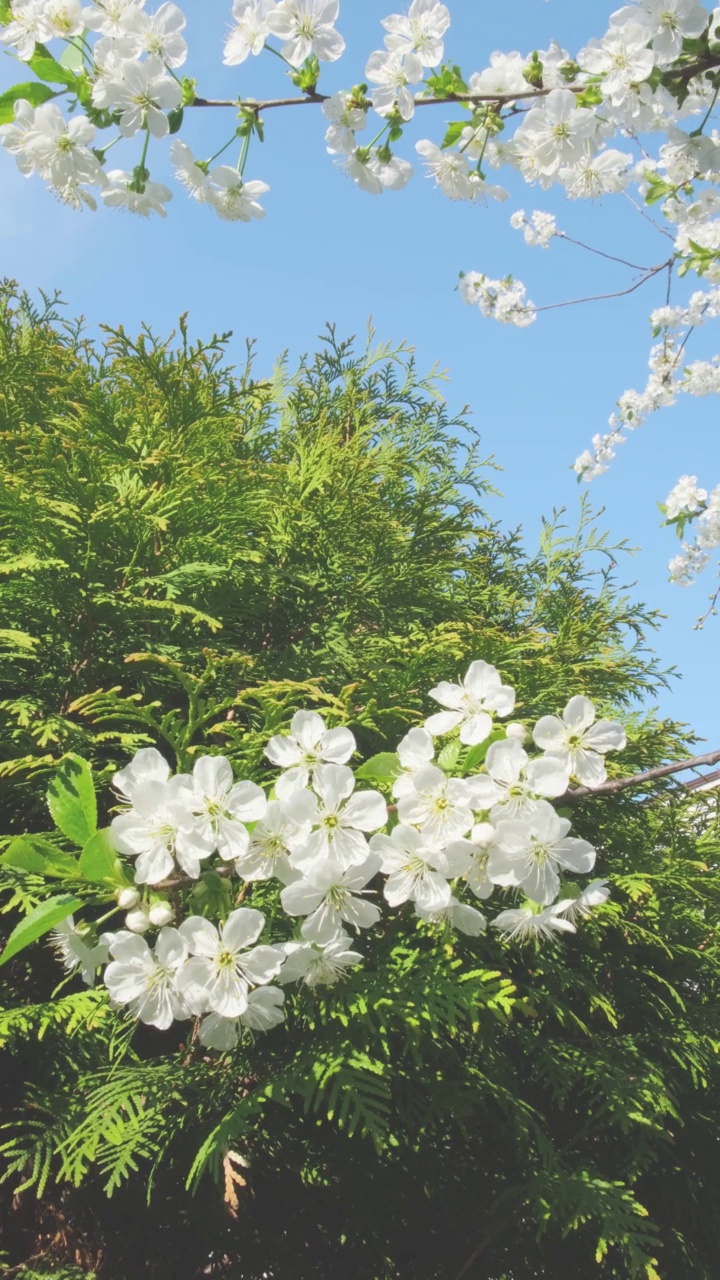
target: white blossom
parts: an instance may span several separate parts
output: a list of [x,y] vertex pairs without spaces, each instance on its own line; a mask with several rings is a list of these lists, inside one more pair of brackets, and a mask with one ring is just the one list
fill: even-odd
[[483,316],[520,327],[526,327],[535,321],[536,315],[534,304],[526,298],[526,290],[521,281],[509,277],[504,280],[491,279],[482,273],[471,271],[463,274],[460,281],[459,290],[463,301],[469,305],[477,305]]
[[213,1012],[228,1018],[240,1017],[248,1007],[248,997],[251,987],[268,984],[280,971],[285,956],[279,948],[267,945],[253,946],[264,929],[265,918],[261,911],[242,907],[231,912],[224,924],[217,928],[208,920],[200,917],[189,917],[180,926],[178,931],[191,956],[177,973],[178,987],[194,1015]]
[[171,145],[170,154],[175,170],[175,175],[191,196],[200,201],[206,201],[209,188],[209,180],[204,168],[200,167],[189,146],[179,138],[175,138]]
[[112,785],[124,800],[132,802],[133,795],[136,789],[145,783],[167,783],[170,777],[170,767],[167,761],[155,747],[138,749],[129,765],[115,774],[112,779]]
[[448,903],[442,909],[435,911],[426,911],[416,904],[416,915],[427,923],[448,925],[460,932],[475,937],[486,931],[487,921],[484,915],[477,909],[459,901],[455,897],[451,897]]
[[505,938],[522,942],[545,937],[550,937],[555,933],[575,933],[575,926],[564,915],[558,914],[556,906],[550,906],[538,912],[529,905],[525,907],[509,909],[499,913],[491,922],[491,926],[498,929]]
[[147,218],[153,212],[165,218],[166,214],[165,204],[172,199],[172,193],[164,184],[155,182],[148,179],[139,184],[133,174],[122,170],[113,170],[107,173],[107,185],[102,192],[102,198],[105,204],[111,207],[123,207],[131,212]]
[[153,56],[143,63],[131,58],[123,59],[95,82],[93,89],[93,102],[95,106],[120,112],[119,128],[124,137],[132,137],[141,129],[147,128],[154,137],[163,138],[168,134],[169,126],[166,112],[180,106],[182,94],[181,87],[166,71],[161,60]]
[[85,25],[92,30],[98,32],[107,37],[118,38],[123,36],[125,20],[136,10],[144,8],[145,0],[93,0],[92,6],[85,11]]
[[583,155],[572,166],[562,166],[558,173],[558,177],[565,187],[566,193],[570,199],[593,199],[608,193],[622,192],[627,184],[627,174],[633,158],[629,155],[613,149],[607,149],[595,155]]
[[598,879],[591,882],[575,896],[571,897],[565,896],[555,904],[557,912],[574,923],[579,918],[586,918],[590,916],[595,908],[604,904],[610,898],[610,890],[607,886],[607,880]]
[[132,807],[114,818],[110,827],[110,837],[116,850],[126,856],[136,858],[135,879],[137,883],[156,884],[169,876],[177,862],[184,872],[193,878],[199,878],[201,861],[210,856],[214,849],[214,842],[201,827],[189,807],[192,799],[190,776],[178,775],[166,782],[153,781],[143,782],[133,787]]
[[68,974],[79,971],[84,982],[89,986],[94,985],[97,969],[108,960],[108,944],[102,940],[89,946],[88,929],[75,925],[74,917],[70,915],[50,932],[50,941]]
[[531,761],[521,744],[516,739],[506,739],[490,745],[485,761],[486,773],[472,776],[467,780],[472,792],[473,809],[490,810],[492,822],[505,818],[528,818],[537,810],[540,797],[555,798],[564,794],[569,784],[569,775],[562,761],[549,756]]
[[510,97],[514,94],[527,93],[532,90],[524,75],[526,60],[519,52],[506,53],[495,52],[491,55],[489,67],[472,75],[467,83],[471,94],[501,98]]
[[174,1020],[183,1020],[190,1017],[190,1010],[177,986],[177,978],[188,956],[187,946],[179,931],[173,928],[163,928],[158,935],[154,951],[142,936],[122,931],[115,934],[109,948],[113,959],[105,970],[103,978],[112,1000],[118,1005],[128,1005],[133,1016],[140,1021],[162,1030],[168,1029]]
[[232,1050],[237,1043],[242,1025],[254,1031],[267,1031],[284,1022],[284,993],[274,986],[263,986],[249,991],[247,1007],[238,1018],[229,1018],[216,1013],[208,1013],[203,1018],[200,1029],[200,1042],[204,1047],[226,1052]]
[[277,878],[284,884],[289,884],[298,878],[300,873],[291,866],[290,859],[290,841],[301,844],[310,835],[313,810],[310,804],[307,818],[303,819],[298,813],[296,804],[294,819],[289,817],[282,802],[275,800],[268,803],[263,819],[254,825],[246,851],[236,861],[235,870],[245,881],[262,880]]
[[389,34],[384,38],[387,48],[396,53],[417,55],[423,67],[437,67],[444,61],[444,35],[450,25],[451,19],[448,7],[437,0],[413,0],[406,15],[394,14],[382,19],[382,25]]
[[36,43],[44,43],[54,36],[51,19],[48,13],[45,0],[13,0],[10,21],[0,32],[0,38],[4,43],[16,48],[18,57],[23,61],[28,61],[33,57]]
[[268,18],[275,8],[275,0],[234,0],[232,11],[234,20],[234,25],[225,42],[223,62],[227,65],[237,65],[243,63],[250,55],[257,56],[261,53],[270,30]]
[[267,805],[265,794],[260,787],[249,781],[235,782],[230,762],[222,756],[203,756],[196,760],[193,768],[192,781],[193,792],[190,807],[198,819],[197,828],[203,838],[216,848],[221,858],[226,861],[238,859],[247,851],[250,837],[245,823],[258,821],[264,817]]
[[341,935],[343,922],[359,930],[371,928],[380,918],[380,909],[366,898],[366,886],[379,870],[380,862],[378,857],[370,855],[364,864],[343,871],[331,863],[310,868],[303,878],[295,881],[282,890],[280,897],[283,908],[289,915],[306,917],[302,927],[302,935],[306,940],[325,946]]
[[541,106],[531,108],[524,117],[515,135],[514,144],[524,143],[530,152],[538,174],[552,176],[564,165],[575,164],[591,145],[598,128],[597,117],[593,111],[577,105],[576,96],[570,89],[554,89],[547,96]]
[[705,503],[708,495],[706,490],[698,487],[697,476],[686,475],[681,478],[668,495],[665,502],[667,519],[672,520],[681,515],[693,514],[699,511]]
[[496,668],[481,659],[471,663],[461,685],[443,681],[429,691],[429,696],[448,710],[437,713],[425,720],[425,728],[433,736],[443,735],[459,727],[460,741],[467,745],[479,744],[490,735],[493,726],[492,713],[504,716],[511,714],[515,704],[515,692],[510,686],[504,685]]
[[455,151],[443,150],[431,141],[423,139],[416,143],[416,150],[424,158],[428,172],[444,195],[453,200],[474,200],[474,189],[471,181],[468,163],[464,156]]
[[408,86],[416,84],[422,80],[423,68],[421,61],[416,55],[411,53],[405,54],[380,50],[371,54],[366,67],[365,76],[370,83],[379,86],[371,92],[371,99],[374,109],[382,116],[387,116],[396,112],[406,121],[411,119],[415,110],[415,102],[414,97]]
[[434,759],[434,747],[432,735],[425,729],[417,727],[410,730],[397,745],[397,753],[402,770],[393,783],[392,792],[394,799],[413,793],[413,777]]
[[429,764],[414,775],[412,792],[400,799],[398,803],[398,815],[401,823],[411,824],[419,827],[425,841],[436,848],[442,848],[447,842],[465,835],[472,825],[472,791],[468,782],[459,778],[448,778],[441,768]]
[[345,48],[345,41],[333,26],[339,14],[339,0],[282,0],[268,15],[267,20],[270,32],[284,40],[282,55],[293,67],[299,67],[311,54],[315,54],[319,61],[335,61],[341,56]]
[[154,13],[149,14],[137,6],[127,9],[121,20],[122,43],[133,57],[143,53],[158,59],[167,67],[177,68],[185,63],[187,56],[187,44],[181,33],[186,27],[185,15],[175,4],[165,0]]
[[204,190],[204,199],[223,220],[249,222],[253,220],[262,220],[265,216],[265,211],[258,201],[271,188],[261,180],[244,180],[237,170],[228,165],[219,165],[210,170],[208,186]]
[[316,769],[323,764],[345,765],[356,750],[356,741],[350,730],[344,727],[327,730],[323,718],[315,711],[297,711],[292,718],[290,734],[276,735],[270,739],[265,749],[265,754],[271,762],[284,771],[275,783],[276,794],[282,799],[287,798],[294,790],[307,787]]
[[537,746],[562,764],[569,774],[575,776],[582,785],[593,787],[601,785],[607,775],[603,756],[609,751],[623,749],[626,743],[625,731],[619,723],[602,720],[596,722],[596,711],[591,701],[580,694],[570,699],[563,713],[562,719],[556,716],[545,716],[538,721],[533,730],[533,738]]
[[545,907],[553,902],[558,894],[560,883],[559,868],[579,873],[587,873],[594,866],[596,855],[592,846],[585,840],[569,836],[570,821],[559,816],[550,804],[544,803],[524,820],[503,820],[497,823],[496,832],[497,852],[494,856],[492,876],[494,883],[505,886],[520,886],[531,900]]
[[431,913],[442,910],[450,903],[451,891],[448,878],[465,870],[468,864],[468,857],[464,850],[451,852],[429,844],[423,833],[405,823],[402,819],[389,836],[382,834],[374,836],[370,843],[371,850],[381,858],[380,869],[387,877],[383,889],[384,896],[392,908],[412,900],[422,911]]
[[451,858],[465,858],[467,865],[461,875],[477,898],[487,900],[493,893],[495,886],[493,878],[493,857],[498,848],[495,829],[491,823],[481,822],[474,825],[468,837],[449,844],[444,851]]
[[523,210],[518,210],[511,215],[510,224],[515,229],[523,231],[525,243],[532,247],[548,248],[553,237],[557,235],[557,224],[554,215],[543,211],[535,210],[528,218]]
[[378,831],[387,822],[387,804],[379,792],[371,790],[354,794],[355,779],[351,769],[343,765],[327,764],[316,767],[313,779],[313,792],[302,790],[293,791],[284,803],[289,820],[311,824],[310,834],[289,835],[292,866],[306,874],[311,868],[330,861],[343,870],[364,864],[368,855],[368,844],[365,833]]
[[323,985],[334,985],[347,977],[348,971],[361,963],[363,959],[361,954],[351,949],[351,938],[344,933],[322,948],[311,942],[286,942],[280,948],[285,958],[278,980],[283,985],[293,982],[301,983],[311,988]]
[[655,61],[653,51],[648,48],[648,30],[642,23],[628,23],[622,26],[611,27],[602,39],[590,41],[578,55],[578,63],[593,76],[602,76],[602,92],[615,105],[622,104],[632,85],[645,81],[652,72]]

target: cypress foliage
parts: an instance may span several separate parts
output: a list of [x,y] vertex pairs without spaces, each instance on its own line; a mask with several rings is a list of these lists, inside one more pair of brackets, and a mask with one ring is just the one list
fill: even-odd
[[[355,1280],[514,1280],[597,1275],[600,1280],[714,1280],[720,1243],[712,1187],[718,1137],[718,816],[713,798],[689,798],[670,784],[581,803],[575,825],[599,849],[598,872],[612,882],[612,901],[569,940],[516,950],[493,938],[458,938],[400,916],[375,959],[339,986],[294,1003],[286,1025],[222,1057],[199,1050],[180,1027],[161,1035],[110,1009],[106,993],[69,981],[53,996],[60,970],[42,945],[8,964],[0,1019],[6,1267],[28,1278],[227,1276],[243,1280],[305,1280],[341,1274]],[[50,297],[40,310],[8,283],[0,294],[0,798],[4,838],[50,827],[43,795],[58,759],[69,749],[91,760],[104,804],[108,778],[139,745],[156,744],[181,768],[200,750],[220,748],[246,777],[268,780],[262,747],[299,705],[316,706],[351,726],[366,754],[384,750],[427,712],[426,689],[481,656],[494,663],[518,690],[521,720],[564,706],[568,692],[583,692],[629,727],[629,745],[615,771],[635,772],[684,753],[683,729],[643,709],[664,677],[646,643],[655,619],[617,587],[617,557],[586,510],[575,532],[554,517],[535,556],[483,513],[493,472],[465,418],[450,417],[435,375],[420,377],[407,347],[354,346],[328,331],[317,355],[264,381],[226,366],[226,335],[193,344],[183,320],[176,341],[109,330],[92,343]],[[40,877],[0,864],[7,928],[44,893]]]

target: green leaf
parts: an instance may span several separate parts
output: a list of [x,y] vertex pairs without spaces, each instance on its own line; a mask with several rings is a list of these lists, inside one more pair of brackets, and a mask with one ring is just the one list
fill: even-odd
[[476,771],[484,762],[486,758],[488,750],[493,743],[505,739],[506,735],[505,730],[498,728],[492,732],[488,738],[483,742],[474,746],[469,750],[464,762],[463,770],[464,776]]
[[4,25],[10,22],[12,18],[11,4],[11,0],[0,0],[0,24]]
[[94,834],[84,846],[79,862],[79,871],[84,878],[94,883],[107,884],[118,886],[130,883],[124,867],[110,840],[109,829],[102,829]]
[[68,753],[63,759],[48,789],[48,805],[52,816],[59,830],[76,845],[83,847],[97,829],[97,807],[92,774],[86,761],[73,753]]
[[64,894],[42,902],[22,920],[10,934],[5,948],[0,957],[0,967],[56,926],[83,905],[82,900],[69,894]]
[[74,86],[76,78],[75,72],[68,67],[60,64],[50,53],[44,45],[36,43],[34,55],[27,64],[37,76],[39,80],[48,81],[55,84],[61,84],[70,87]]
[[378,754],[368,760],[355,771],[357,778],[364,780],[392,780],[399,776],[401,769],[400,761],[396,753],[387,752]]
[[64,878],[78,876],[78,863],[72,856],[57,849],[48,842],[38,837],[26,836],[14,839],[0,860],[2,865],[27,871],[38,875]]
[[454,121],[449,124],[448,128],[441,144],[441,149],[446,149],[455,145],[460,139],[464,129],[468,127],[468,121]]
[[446,744],[440,752],[437,761],[439,767],[447,772],[451,772],[455,769],[463,749],[462,745],[458,739],[454,739]]
[[15,85],[0,95],[0,124],[12,123],[15,117],[14,112],[14,105],[17,101],[26,100],[34,107],[38,106],[57,95],[46,85],[35,82],[27,82]]
[[59,59],[59,64],[63,67],[74,73],[82,71],[83,67],[83,53],[81,45],[71,40],[66,47]]

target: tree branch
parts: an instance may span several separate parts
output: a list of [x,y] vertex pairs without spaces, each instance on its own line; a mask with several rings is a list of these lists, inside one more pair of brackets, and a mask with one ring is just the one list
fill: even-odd
[[[506,106],[518,101],[541,99],[551,93],[553,89],[528,87],[528,91],[503,94],[452,94],[442,97],[436,97],[419,95],[415,99],[415,107],[432,106],[453,103],[468,105],[492,103],[500,107]],[[276,108],[324,103],[330,95],[310,91],[301,96],[263,100],[245,99],[220,100],[197,97],[189,106],[197,107],[234,108],[259,113],[263,111]],[[701,60],[672,73],[673,78],[685,81],[694,76],[720,67],[720,58]],[[586,84],[567,84],[565,88],[580,95],[587,88]]]
[[657,767],[643,773],[624,778],[614,779],[595,788],[581,787],[567,791],[554,802],[559,805],[575,803],[590,796],[608,795],[617,794],[629,789],[687,770],[720,763],[720,749],[716,751],[694,757],[681,762]]

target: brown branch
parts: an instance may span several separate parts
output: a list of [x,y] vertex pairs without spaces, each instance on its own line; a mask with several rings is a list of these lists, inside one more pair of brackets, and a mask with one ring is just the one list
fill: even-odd
[[612,795],[686,770],[698,768],[705,765],[712,765],[720,762],[720,749],[716,751],[694,757],[681,762],[657,767],[642,773],[609,781],[595,788],[581,787],[567,791],[554,802],[559,805],[576,803],[589,796]]
[[[527,91],[504,94],[450,94],[444,97],[416,96],[415,107],[442,105],[450,103],[465,105],[492,103],[500,107],[507,106],[517,101],[541,99],[553,91],[549,88],[535,88],[529,87]],[[312,91],[299,96],[264,100],[245,99],[220,100],[197,97],[189,106],[205,108],[210,107],[220,107],[242,109],[258,114],[263,111],[276,108],[323,103],[330,96]],[[704,59],[670,74],[674,79],[687,80],[694,76],[720,67],[720,59]],[[588,86],[584,84],[567,84],[566,88],[577,94],[583,93]]]

